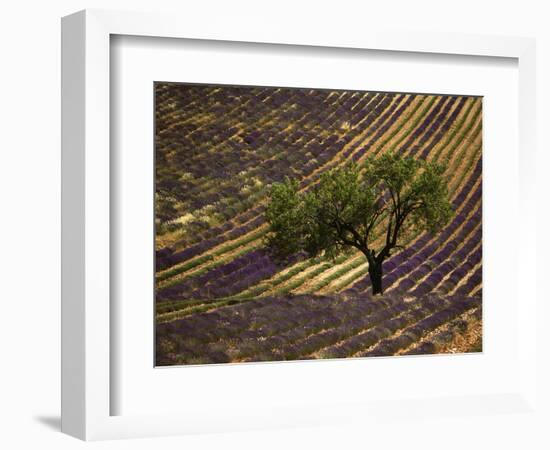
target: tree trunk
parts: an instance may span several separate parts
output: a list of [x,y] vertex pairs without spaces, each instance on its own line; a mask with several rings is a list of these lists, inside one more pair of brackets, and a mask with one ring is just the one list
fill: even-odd
[[382,282],[382,276],[383,272],[382,267],[382,263],[376,263],[369,266],[369,274],[372,286],[373,295],[378,295],[383,293]]

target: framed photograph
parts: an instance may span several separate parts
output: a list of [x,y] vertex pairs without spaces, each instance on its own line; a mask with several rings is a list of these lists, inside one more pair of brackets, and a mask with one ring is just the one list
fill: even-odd
[[63,78],[63,236],[62,429],[67,433],[85,440],[318,425],[366,426],[369,421],[388,423],[421,416],[429,420],[450,416],[471,420],[480,415],[496,418],[486,426],[499,428],[503,410],[528,423],[536,414],[536,320],[534,208],[534,41],[523,38],[374,31],[329,34],[313,25],[306,30],[266,28],[257,26],[205,28],[191,18],[93,10],[64,17],[62,24]]
[[155,83],[156,334],[155,365],[196,364],[476,352],[482,351],[482,203],[482,97],[219,85],[203,85],[159,82]]

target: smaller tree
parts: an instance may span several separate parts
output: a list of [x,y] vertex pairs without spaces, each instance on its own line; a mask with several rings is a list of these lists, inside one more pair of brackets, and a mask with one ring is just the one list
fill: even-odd
[[396,154],[387,154],[375,159],[368,159],[363,166],[349,165],[323,173],[318,184],[306,192],[300,192],[298,181],[287,178],[283,183],[275,183],[271,189],[270,201],[266,210],[266,217],[270,227],[265,242],[278,257],[283,258],[302,250],[312,257],[322,254],[333,259],[340,253],[356,248],[364,254],[369,265],[368,269],[374,294],[383,294],[382,277],[384,260],[389,257],[394,249],[402,247],[400,243],[407,234],[414,229],[422,229],[434,233],[446,224],[452,215],[452,209],[449,201],[443,166],[409,157],[403,158]]

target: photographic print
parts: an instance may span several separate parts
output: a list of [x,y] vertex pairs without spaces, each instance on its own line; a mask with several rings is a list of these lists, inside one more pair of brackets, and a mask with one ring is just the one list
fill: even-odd
[[155,365],[162,366],[482,352],[482,97],[471,96],[276,87],[237,86],[155,82]]

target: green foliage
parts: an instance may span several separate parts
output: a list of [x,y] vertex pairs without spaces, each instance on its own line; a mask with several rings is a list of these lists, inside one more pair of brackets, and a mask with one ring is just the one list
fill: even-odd
[[292,180],[287,177],[284,183],[274,183],[271,190],[270,199],[270,203],[266,211],[266,217],[271,231],[266,238],[268,245],[274,249],[278,256],[284,257],[293,253],[299,250],[305,246],[305,236],[308,219],[303,206],[304,199],[299,193],[299,184],[297,180]]
[[[311,256],[322,255],[332,258],[352,248],[357,248],[363,252],[371,264],[378,264],[389,255],[392,249],[399,246],[399,241],[410,229],[425,230],[434,233],[446,224],[452,215],[452,208],[448,199],[447,184],[444,176],[445,168],[438,164],[390,153],[376,158],[369,158],[361,167],[351,164],[322,174],[319,183],[307,192],[300,192],[298,182],[287,178],[283,183],[275,183],[272,187],[266,214],[270,229],[266,236],[266,244],[281,258],[303,250]],[[373,230],[383,226],[387,239],[381,248],[375,249],[372,245]]]
[[411,218],[414,225],[419,229],[424,229],[430,232],[434,233],[446,224],[452,215],[451,205],[448,199],[447,184],[444,177],[445,167],[438,164],[415,159],[410,157],[402,158],[396,154],[385,154],[376,159],[368,159],[366,163],[367,169],[366,175],[371,183],[378,184],[379,192],[388,192],[392,201],[391,209],[398,209],[401,214]]

